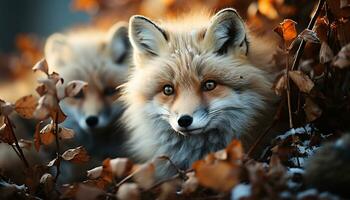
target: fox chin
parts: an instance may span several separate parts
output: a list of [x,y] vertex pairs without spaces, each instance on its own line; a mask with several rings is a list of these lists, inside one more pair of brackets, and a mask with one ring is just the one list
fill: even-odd
[[[229,8],[220,11],[212,17],[200,13],[173,21],[157,23],[143,16],[133,16],[129,23],[129,38],[133,48],[133,62],[135,66],[131,73],[130,78],[123,88],[123,99],[127,107],[123,119],[130,133],[129,146],[134,157],[141,161],[146,161],[161,155],[167,155],[178,166],[184,169],[189,167],[196,160],[202,158],[205,154],[224,148],[233,138],[241,139],[247,149],[272,118],[278,99],[271,88],[276,74],[271,72],[275,65],[271,60],[276,47],[274,42],[268,42],[250,33],[243,20],[234,9]],[[166,164],[161,167],[160,177],[172,174],[174,170]]]

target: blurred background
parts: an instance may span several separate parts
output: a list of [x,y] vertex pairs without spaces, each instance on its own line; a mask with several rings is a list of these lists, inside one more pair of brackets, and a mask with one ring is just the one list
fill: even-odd
[[207,9],[213,12],[226,7],[232,7],[238,10],[243,17],[254,32],[261,34],[269,34],[275,26],[286,18],[294,19],[298,24],[298,29],[300,30],[306,27],[316,3],[316,0],[190,0],[192,1],[184,0],[2,0],[0,9],[0,97],[5,100],[12,101],[21,96],[30,93],[35,84],[30,76],[32,67],[42,56],[42,49],[46,38],[50,35],[56,32],[62,32],[80,27],[91,27],[101,29],[106,29],[116,22],[122,20],[127,21],[133,14],[142,14],[154,19],[171,18],[175,17],[179,15],[189,13],[196,9]]

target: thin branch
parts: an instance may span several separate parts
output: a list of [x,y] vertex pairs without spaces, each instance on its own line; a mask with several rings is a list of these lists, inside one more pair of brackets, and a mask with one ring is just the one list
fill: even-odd
[[9,127],[12,135],[15,141],[15,144],[16,148],[20,155],[20,157],[24,164],[26,168],[29,168],[30,167],[28,162],[25,157],[23,152],[19,145],[18,140],[14,132],[12,124],[8,116],[5,116],[5,122]]
[[58,128],[59,130],[58,123],[58,113],[60,112],[56,111],[55,120],[54,118],[54,123],[55,129],[54,127],[54,132],[56,143],[56,156],[57,160],[56,167],[57,172],[56,170],[55,182],[56,182],[60,174],[60,166],[61,160],[60,149],[58,133]]
[[[287,54],[286,53],[287,58],[286,67],[286,72],[287,88],[287,100],[288,110],[289,120],[289,124],[290,128],[293,128],[293,118],[292,114],[291,105],[290,85],[289,70],[290,72],[289,63],[289,50]],[[285,51],[287,51],[286,49],[285,47]]]
[[[302,39],[301,43],[300,44],[296,53],[296,56],[294,60],[293,64],[291,68],[291,70],[294,70],[297,65],[299,69],[299,62],[303,53],[306,43],[306,41]],[[319,0],[319,2],[316,10],[313,17],[311,19],[307,27],[307,29],[312,30],[316,21],[317,17],[318,17],[323,6],[325,2],[325,0]]]

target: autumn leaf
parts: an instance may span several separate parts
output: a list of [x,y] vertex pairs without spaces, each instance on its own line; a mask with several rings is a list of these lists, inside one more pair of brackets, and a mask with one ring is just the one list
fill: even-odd
[[274,88],[274,90],[276,94],[276,95],[281,96],[282,96],[283,92],[287,89],[287,78],[285,74],[282,74],[284,75],[280,76],[273,88]]
[[69,149],[65,151],[62,155],[62,157],[64,160],[79,164],[84,163],[89,161],[90,157],[84,147],[80,146],[78,147],[73,149]]
[[11,114],[13,112],[14,108],[13,104],[12,104],[8,102],[6,102],[0,99],[0,116],[3,115],[3,116],[7,116]]
[[289,71],[289,75],[290,77],[299,89],[301,92],[308,93],[313,89],[314,85],[313,81],[306,75],[303,72],[299,71]]
[[69,139],[73,138],[75,133],[74,134],[74,130],[70,129],[60,126],[59,127],[58,135],[60,139]]
[[19,99],[15,102],[15,110],[20,116],[24,118],[29,119],[33,118],[34,112],[35,111],[38,104],[37,99],[37,98],[32,95],[27,95],[29,96],[25,96]]
[[333,52],[326,42],[322,42],[321,45],[319,56],[320,63],[323,64],[327,63],[331,61],[332,61],[332,60],[334,56]]
[[49,167],[56,166],[58,163],[58,159],[56,158],[52,159],[47,165]]
[[11,145],[15,142],[15,138],[13,137],[12,132],[10,128],[7,124],[3,124],[0,128],[0,142],[3,142]]
[[127,158],[115,158],[110,160],[110,165],[113,175],[117,177],[121,177],[126,175],[129,174],[130,170],[132,169],[133,163]]
[[292,42],[297,36],[297,33],[295,25],[296,25],[296,22],[292,20],[288,19],[285,19],[284,21],[277,26],[274,30],[275,32],[283,38],[287,45],[288,47]]
[[195,162],[192,166],[195,171],[199,184],[205,187],[207,187],[217,191],[225,192],[230,191],[238,182],[239,184],[239,167],[235,165],[233,165],[223,161],[219,161],[212,163],[207,163],[202,160],[200,160]]
[[103,167],[101,166],[97,166],[99,167],[96,167],[87,171],[87,177],[90,179],[96,179],[100,177],[102,173],[103,169]]
[[308,42],[315,43],[320,43],[320,39],[317,36],[316,32],[313,31],[308,29],[306,29],[300,33],[299,36],[299,37]]
[[319,118],[322,114],[322,109],[310,98],[308,96],[305,100],[304,110],[306,115],[307,122],[311,122]]
[[350,44],[347,45],[343,47],[342,48],[337,55],[334,60],[333,63],[334,66],[341,69],[348,68],[350,65]]
[[57,105],[56,109],[52,109],[51,112],[51,119],[54,119],[57,123],[61,123],[64,122],[67,117],[65,113],[64,113],[61,108],[57,103]]
[[228,157],[230,161],[232,161],[236,162],[237,160],[241,160],[243,158],[244,152],[242,144],[240,141],[235,139],[235,140],[232,141],[225,149],[228,154]]
[[35,73],[38,70],[43,72],[48,75],[49,73],[49,68],[45,58],[42,58],[41,60],[36,63],[32,69]]
[[54,179],[52,175],[48,173],[46,173],[42,175],[40,179],[40,183],[43,187],[44,191],[47,197],[48,196],[52,195],[51,193],[55,187],[55,184]]
[[125,183],[120,186],[117,193],[117,198],[121,200],[137,200],[141,199],[140,192],[140,190],[137,184],[133,183]]
[[133,179],[139,186],[139,187],[143,189],[147,189],[151,187],[155,181],[155,165],[152,163],[144,163],[146,164],[141,164],[141,165],[137,167],[135,174],[134,173]]
[[87,85],[87,83],[83,81],[77,80],[73,80],[75,81],[70,81],[67,85],[65,89],[65,93],[67,97],[73,97],[75,96],[84,89]]
[[54,127],[52,123],[48,124],[41,129],[40,134],[40,142],[45,145],[49,145],[53,143],[55,139],[55,136],[53,130],[54,132]]

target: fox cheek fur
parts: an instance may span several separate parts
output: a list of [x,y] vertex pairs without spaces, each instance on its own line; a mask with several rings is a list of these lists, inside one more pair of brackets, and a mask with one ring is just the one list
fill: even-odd
[[[159,25],[142,16],[134,16],[130,19],[129,28],[129,37],[134,50],[133,59],[135,67],[131,73],[130,79],[124,87],[124,98],[127,108],[123,118],[124,122],[131,133],[130,143],[132,153],[137,159],[145,161],[160,155],[168,155],[180,168],[186,168],[206,154],[224,148],[233,138],[241,138],[246,147],[257,137],[265,121],[270,120],[273,114],[274,104],[277,99],[271,90],[273,77],[263,69],[269,68],[266,59],[273,52],[255,48],[255,38],[251,37],[242,19],[234,9],[224,9],[210,19],[200,15],[175,22],[163,23]],[[160,176],[171,174],[171,168],[164,166]]]

